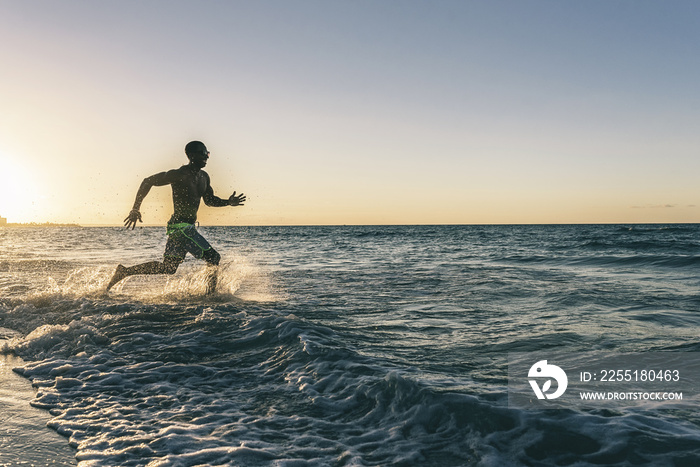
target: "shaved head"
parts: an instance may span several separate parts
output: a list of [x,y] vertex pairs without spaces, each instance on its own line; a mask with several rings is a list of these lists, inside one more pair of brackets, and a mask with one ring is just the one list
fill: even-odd
[[200,141],[191,141],[186,145],[185,150],[186,155],[189,157],[192,155],[199,154],[207,151],[206,146]]

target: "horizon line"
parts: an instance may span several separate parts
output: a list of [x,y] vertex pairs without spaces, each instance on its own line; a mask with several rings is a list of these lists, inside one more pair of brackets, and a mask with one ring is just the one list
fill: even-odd
[[[394,226],[398,227],[403,226],[407,227],[414,226],[544,226],[549,225],[553,226],[584,225],[698,225],[700,222],[560,222],[562,223],[552,222],[540,223],[534,222],[530,223],[520,222],[513,223],[507,222],[501,223],[413,223],[369,224],[206,224],[198,225],[198,227],[389,227]],[[47,226],[82,227],[88,228],[103,227],[119,227],[124,228],[123,224],[85,224],[54,222],[8,223],[4,226],[11,227],[29,227],[34,226],[38,227]],[[167,224],[151,224],[147,225],[140,225],[139,228],[155,228],[166,227]]]

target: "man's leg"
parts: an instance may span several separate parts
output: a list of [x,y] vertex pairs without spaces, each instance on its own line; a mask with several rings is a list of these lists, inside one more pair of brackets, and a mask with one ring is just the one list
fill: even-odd
[[107,286],[107,292],[117,283],[127,277],[132,275],[147,274],[174,274],[182,260],[178,258],[168,256],[165,257],[163,262],[154,261],[141,264],[127,268],[120,264],[117,268],[112,278]]
[[178,235],[173,235],[169,238],[168,245],[172,245],[171,250],[166,244],[166,256],[171,251],[176,251],[184,257],[185,251],[190,253],[196,258],[205,260],[208,264],[207,273],[206,295],[215,292],[217,281],[217,267],[221,258],[219,254],[196,229],[193,224],[180,230]]
[[206,250],[202,256],[202,258],[207,262],[208,270],[207,286],[205,294],[210,294],[214,292],[216,288],[217,280],[218,266],[221,258],[219,253],[212,248]]

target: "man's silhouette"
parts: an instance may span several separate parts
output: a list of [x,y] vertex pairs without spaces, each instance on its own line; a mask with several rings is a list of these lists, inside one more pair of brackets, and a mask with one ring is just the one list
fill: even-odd
[[[126,277],[139,274],[174,274],[188,252],[197,258],[207,261],[209,266],[218,266],[221,257],[196,230],[195,225],[201,198],[209,206],[218,207],[243,205],[246,199],[244,194],[237,196],[235,191],[228,199],[222,199],[214,195],[208,174],[203,170],[210,154],[203,142],[193,141],[186,145],[185,151],[190,163],[179,168],[153,175],[144,179],[137,193],[133,208],[125,220],[125,227],[134,229],[137,221],[142,222],[140,208],[142,202],[153,186],[172,185],[174,212],[167,225],[168,238],[162,262],[153,261],[126,268],[120,263],[107,286],[107,290]],[[216,273],[212,270],[206,292],[213,292],[216,285]]]

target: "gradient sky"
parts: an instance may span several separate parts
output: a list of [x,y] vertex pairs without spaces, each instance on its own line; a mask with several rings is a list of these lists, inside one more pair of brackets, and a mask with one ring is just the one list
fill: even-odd
[[[248,202],[241,208],[200,208],[200,220],[204,225],[496,223],[700,222],[697,176],[700,171],[700,58],[700,2],[671,0],[509,1],[324,0],[238,1],[119,0],[77,1],[0,0],[0,214],[13,222],[73,222],[83,224],[120,224],[130,209],[142,178],[186,163],[183,146],[192,139],[204,140],[212,154],[207,169],[216,195],[227,197],[234,190],[248,194]],[[142,207],[145,225],[164,225],[172,210],[169,187],[154,188]]]

